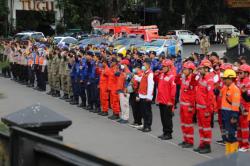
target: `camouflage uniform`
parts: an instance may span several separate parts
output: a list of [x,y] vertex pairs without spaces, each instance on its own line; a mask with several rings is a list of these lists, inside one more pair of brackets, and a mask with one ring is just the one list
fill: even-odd
[[64,58],[61,58],[59,64],[59,70],[60,84],[60,89],[63,90],[64,88],[64,82],[65,78],[64,75],[65,63]]
[[48,79],[48,83],[51,88],[52,88],[53,84],[52,80],[53,76],[52,69],[52,57],[49,57],[47,60],[47,65]]
[[52,80],[52,89],[56,91],[56,93],[60,92],[60,83],[59,70],[59,66],[60,60],[58,56],[59,55],[54,55],[54,56],[51,63]]
[[68,66],[70,63],[70,58],[68,57],[66,62],[65,73],[64,73],[66,77],[66,89],[65,89],[67,93],[69,96],[73,96],[72,86],[70,72],[71,74],[71,70]]

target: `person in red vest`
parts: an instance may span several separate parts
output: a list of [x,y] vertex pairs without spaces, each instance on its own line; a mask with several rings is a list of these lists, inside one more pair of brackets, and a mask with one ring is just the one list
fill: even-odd
[[201,63],[199,67],[199,75],[196,76],[197,83],[196,92],[196,105],[197,115],[199,130],[200,139],[200,143],[198,148],[194,149],[195,152],[199,152],[201,154],[211,153],[211,146],[210,146],[212,139],[212,135],[211,122],[212,114],[215,108],[214,104],[216,103],[215,100],[214,91],[213,93],[214,87],[214,76],[210,71],[212,67],[212,65],[210,61],[206,59],[201,62]]
[[134,67],[133,72],[134,75],[131,81],[131,90],[132,88],[130,95],[130,104],[132,109],[134,121],[130,126],[136,128],[141,128],[143,127],[142,122],[142,114],[140,110],[139,100],[139,96],[138,92],[140,83],[137,80],[136,82],[135,76],[142,77],[143,71],[141,70],[141,66],[140,64],[136,64],[138,65]]
[[180,93],[180,114],[181,128],[183,136],[183,142],[178,145],[182,147],[183,148],[192,148],[194,144],[194,133],[193,118],[195,111],[195,87],[192,83],[191,80],[192,82],[193,73],[195,69],[196,68],[194,63],[190,61],[188,61],[183,64],[183,74],[182,78],[179,77],[178,83],[179,81],[181,86]]
[[151,105],[153,97],[154,82],[153,77],[154,77],[153,73],[151,69],[151,59],[149,58],[145,58],[144,61],[142,69],[144,72],[142,76],[143,77],[140,77],[136,76],[135,79],[140,82],[139,91],[138,90],[140,101],[140,110],[142,113],[144,122],[143,126],[140,130],[144,132],[149,132],[151,131],[152,119],[152,110]]
[[102,112],[99,113],[99,115],[104,116],[108,116],[109,104],[109,95],[108,88],[109,70],[110,70],[108,66],[108,61],[105,59],[103,59],[102,62],[103,68],[101,70],[100,80],[99,84],[100,92],[100,96],[101,108]]
[[[239,124],[238,125],[239,128],[237,133],[239,144],[239,151],[245,152],[249,150],[249,124],[247,118],[248,120],[248,115],[250,107],[250,103],[246,101],[245,100],[245,99],[241,97],[240,106]],[[237,85],[243,94],[242,89],[246,89],[248,91],[250,90],[250,86],[249,69],[250,68],[249,65],[245,64],[244,64],[239,67],[239,72]]]
[[173,64],[174,63],[170,60],[164,60],[162,63],[162,69],[161,73],[159,77],[158,88],[157,100],[159,104],[161,120],[163,128],[163,133],[162,135],[157,138],[159,138],[163,140],[167,140],[172,139],[173,126],[172,117],[172,112],[175,101],[176,89],[175,79],[175,75],[171,71]]

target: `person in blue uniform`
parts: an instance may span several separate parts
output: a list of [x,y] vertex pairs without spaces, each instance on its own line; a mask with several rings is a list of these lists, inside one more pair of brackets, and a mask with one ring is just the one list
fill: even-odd
[[95,90],[95,83],[96,67],[94,59],[93,61],[94,52],[92,51],[88,51],[86,57],[86,84],[87,94],[88,102],[87,111],[88,109],[91,113],[92,112],[94,111],[94,107],[93,107],[95,103],[95,94],[93,93]]
[[73,63],[71,71],[71,80],[72,84],[73,96],[73,101],[69,103],[72,105],[78,105],[79,103],[79,95],[80,89],[79,85],[80,75],[80,59],[77,54],[73,51],[70,52],[75,56],[75,58],[74,63]]

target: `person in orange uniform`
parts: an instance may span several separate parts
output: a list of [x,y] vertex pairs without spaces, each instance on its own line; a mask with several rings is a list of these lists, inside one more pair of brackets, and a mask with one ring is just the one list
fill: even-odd
[[[250,103],[245,101],[245,99],[241,98],[240,107],[239,124],[239,128],[237,133],[239,142],[239,151],[241,151],[246,152],[249,148],[249,124],[247,118],[248,120],[248,114],[250,107]],[[250,86],[249,71],[249,66],[246,64],[239,66],[239,71],[237,86],[241,89],[243,89],[250,90]]]
[[118,91],[120,103],[121,109],[120,119],[117,122],[124,124],[128,123],[129,117],[129,98],[130,94],[127,93],[127,89],[128,81],[131,80],[131,73],[128,67],[130,63],[128,59],[122,59],[120,63],[120,73],[118,77]]
[[232,65],[228,63],[223,63],[225,64],[221,64],[220,68],[220,72],[218,78],[218,82],[217,80],[214,86],[214,93],[216,98],[217,108],[216,107],[218,114],[218,121],[221,133],[222,139],[223,140],[220,140],[216,141],[216,143],[224,145],[225,143],[225,137],[222,126],[222,120],[221,103],[221,98],[220,91],[223,87],[224,86],[223,81],[221,77],[223,76],[224,71],[228,69],[232,69],[233,66]]
[[180,80],[181,84],[180,95],[180,112],[181,128],[183,135],[183,142],[178,145],[182,147],[183,148],[192,148],[194,143],[194,133],[193,118],[195,111],[195,87],[191,82],[194,70],[196,69],[195,64],[190,61],[183,63],[183,75],[181,79]]
[[173,126],[172,117],[172,110],[175,103],[176,87],[175,80],[175,76],[171,70],[173,63],[171,60],[164,60],[162,63],[162,69],[161,73],[159,77],[158,88],[157,100],[159,104],[161,120],[163,128],[163,134],[158,137],[159,138],[163,140],[168,140],[172,139]]
[[193,150],[202,154],[211,153],[211,145],[210,147],[212,136],[211,123],[212,113],[214,110],[215,99],[213,89],[214,91],[214,79],[213,81],[214,76],[210,73],[210,69],[212,68],[212,65],[210,61],[205,59],[201,63],[199,67],[199,77],[197,74],[196,79],[197,79],[196,96],[196,105],[197,115],[199,130],[200,140],[199,147]]
[[108,86],[110,93],[110,102],[113,113],[114,114],[110,116],[109,119],[114,120],[115,120],[119,119],[120,107],[119,96],[117,92],[118,88],[117,75],[116,77],[118,70],[118,62],[116,58],[112,58],[111,60],[111,64],[109,72]]
[[139,90],[138,92],[140,100],[140,110],[142,113],[144,122],[143,126],[144,127],[138,130],[141,130],[143,132],[149,132],[151,131],[152,119],[153,118],[152,111],[152,107],[151,107],[153,96],[154,83],[153,76],[154,78],[153,73],[150,67],[151,63],[151,59],[149,58],[145,58],[144,61],[142,68],[143,72],[144,70],[142,77],[135,76],[135,79],[140,82]]
[[224,83],[223,89],[222,87],[221,91],[221,94],[222,100],[221,104],[223,129],[225,133],[225,139],[226,143],[225,150],[225,154],[230,154],[238,151],[238,141],[236,137],[237,125],[239,118],[240,95],[240,89],[236,86],[234,82],[236,78],[236,72],[231,69],[226,69],[223,75]]
[[109,70],[110,70],[108,66],[108,61],[105,59],[103,59],[102,62],[103,68],[101,70],[100,80],[99,85],[100,91],[100,95],[101,109],[103,111],[99,113],[99,115],[104,116],[108,116],[109,104],[109,95],[108,88]]

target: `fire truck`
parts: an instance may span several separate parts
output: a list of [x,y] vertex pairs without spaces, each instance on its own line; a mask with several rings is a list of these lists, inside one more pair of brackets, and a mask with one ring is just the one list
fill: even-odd
[[158,39],[159,36],[158,31],[159,31],[157,26],[155,25],[146,26],[142,26],[138,24],[133,24],[129,22],[127,23],[107,23],[97,26],[93,27],[94,31],[100,31],[105,33],[114,34],[116,38],[125,34],[128,35],[136,35],[140,36],[147,42],[149,42],[155,39]]

